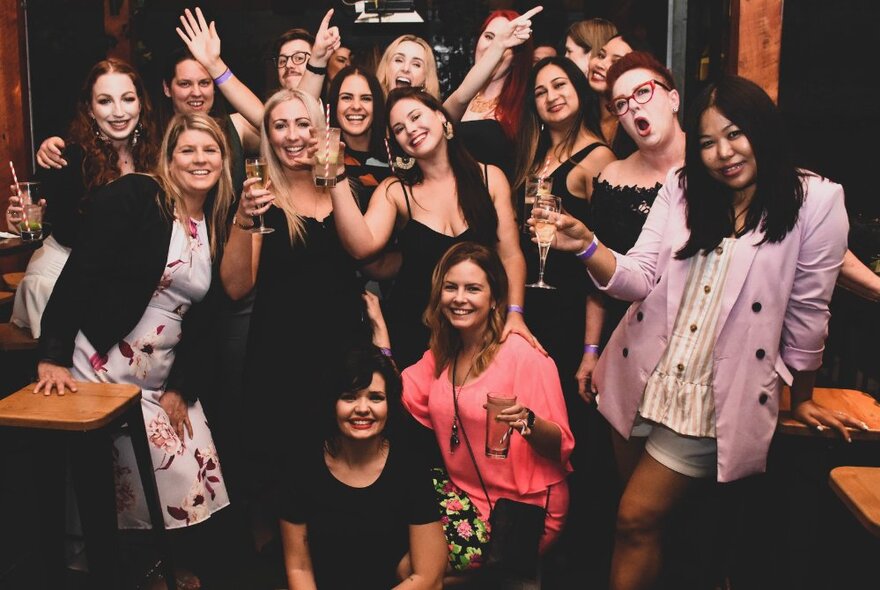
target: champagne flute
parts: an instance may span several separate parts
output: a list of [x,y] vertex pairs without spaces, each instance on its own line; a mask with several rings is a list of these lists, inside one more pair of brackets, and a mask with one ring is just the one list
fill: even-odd
[[536,195],[540,195],[552,194],[553,177],[545,177],[535,174],[529,174],[526,180],[523,211],[521,228],[524,234],[529,235],[529,228],[527,221],[531,215],[531,212],[535,205]]
[[[261,189],[265,188],[267,172],[267,166],[264,158],[247,158],[245,162],[247,179],[255,178],[259,178],[260,182],[254,184],[255,187]],[[259,223],[251,230],[253,233],[264,234],[274,233],[275,229],[265,226],[263,214],[259,214]]]
[[[543,281],[546,260],[551,244],[556,232],[556,224],[548,219],[537,219],[535,225],[535,234],[537,238],[539,257],[539,276],[537,282],[525,285],[528,287],[546,289],[557,289]],[[550,194],[537,194],[535,202],[535,208],[557,213],[561,211],[561,198]]]

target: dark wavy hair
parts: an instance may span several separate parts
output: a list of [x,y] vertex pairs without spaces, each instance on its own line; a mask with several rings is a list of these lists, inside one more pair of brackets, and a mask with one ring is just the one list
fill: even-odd
[[324,447],[333,456],[338,452],[339,430],[336,417],[336,404],[341,395],[348,393],[354,393],[369,387],[375,373],[379,373],[384,379],[388,413],[386,423],[380,436],[393,443],[395,435],[400,427],[404,412],[401,401],[402,385],[400,375],[389,358],[383,355],[377,347],[371,344],[364,343],[353,346],[335,362],[331,363],[332,369],[327,372],[326,418],[325,422]]
[[741,129],[752,146],[757,166],[756,191],[746,213],[744,231],[760,230],[764,235],[762,242],[780,242],[793,228],[804,200],[803,173],[796,168],[779,111],[767,93],[752,81],[736,76],[728,76],[704,89],[691,106],[686,121],[686,144],[685,165],[679,173],[679,184],[684,187],[687,206],[687,223],[690,233],[688,241],[676,254],[676,259],[687,259],[699,252],[706,254],[735,231],[734,210],[734,192],[725,185],[713,179],[702,161],[700,135],[702,114],[713,107]]
[[[513,57],[508,72],[505,77],[495,110],[495,118],[499,123],[508,139],[515,140],[523,108],[523,101],[526,91],[528,78],[532,65],[533,42],[531,36],[527,41],[513,48]],[[499,17],[512,21],[521,15],[515,11],[509,10],[497,10],[490,13],[479,30],[478,38],[481,36],[491,21]]]
[[139,126],[139,135],[137,143],[131,147],[135,171],[146,172],[152,171],[157,162],[160,138],[157,131],[151,102],[143,81],[134,68],[125,62],[112,58],[97,62],[90,70],[78,96],[74,118],[68,131],[68,142],[80,145],[83,149],[82,173],[86,192],[105,185],[121,176],[118,153],[111,143],[100,138],[94,120],[91,116],[91,104],[94,85],[101,76],[111,73],[119,73],[127,76],[131,79],[140,103]]
[[374,74],[358,66],[349,65],[339,71],[329,86],[328,101],[330,107],[330,122],[332,127],[340,127],[337,112],[340,91],[343,81],[351,76],[361,76],[366,80],[373,98],[373,118],[370,129],[369,154],[383,161],[386,159],[384,143],[385,131],[385,99],[384,92],[378,80]]
[[583,72],[568,58],[557,56],[550,56],[540,60],[533,67],[526,86],[525,101],[517,141],[517,157],[515,178],[512,187],[518,187],[523,185],[528,174],[535,171],[541,165],[548,150],[551,146],[549,129],[544,129],[543,122],[538,115],[534,92],[537,76],[546,67],[554,65],[563,70],[574,88],[579,100],[579,107],[576,112],[576,117],[563,142],[562,148],[566,153],[570,153],[582,129],[586,129],[601,139],[602,135],[598,113],[598,98],[589,86]]
[[[446,141],[447,153],[455,180],[459,206],[469,227],[476,233],[479,242],[492,247],[497,241],[498,217],[482,171],[463,144],[457,132],[454,137]],[[389,134],[389,145],[393,157],[400,155],[408,157],[399,144],[390,128],[390,113],[398,101],[406,99],[416,100],[435,112],[442,113],[455,130],[454,122],[439,100],[421,88],[411,87],[393,89],[386,99],[386,118]],[[395,173],[402,183],[411,186],[421,183],[424,177],[417,159],[415,165],[409,170],[395,169]]]
[[507,316],[508,288],[508,278],[502,262],[495,251],[475,242],[462,242],[449,248],[434,269],[429,301],[422,319],[431,332],[429,347],[435,358],[435,376],[439,377],[442,372],[452,361],[462,345],[461,337],[457,329],[452,326],[441,308],[441,298],[445,277],[451,268],[465,261],[471,261],[485,271],[493,304],[483,336],[483,344],[481,352],[474,358],[473,364],[475,375],[479,375],[487,368],[501,344],[501,337]]

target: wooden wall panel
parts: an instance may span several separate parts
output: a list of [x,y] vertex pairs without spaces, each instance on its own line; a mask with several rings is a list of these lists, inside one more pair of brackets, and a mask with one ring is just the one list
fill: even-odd
[[733,73],[752,80],[763,88],[775,102],[778,97],[783,11],[783,0],[732,0],[731,5],[731,64],[735,69]]

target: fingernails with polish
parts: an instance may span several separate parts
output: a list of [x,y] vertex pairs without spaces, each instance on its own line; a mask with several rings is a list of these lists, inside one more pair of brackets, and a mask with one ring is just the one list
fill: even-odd
[[828,428],[821,424],[819,424],[815,427],[818,432],[823,432]]
[[864,422],[861,422],[860,425],[862,429],[862,430],[869,431],[870,429],[868,425]]

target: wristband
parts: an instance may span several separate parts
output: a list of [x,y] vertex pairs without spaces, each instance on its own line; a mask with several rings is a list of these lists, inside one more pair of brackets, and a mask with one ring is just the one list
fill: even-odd
[[522,314],[524,314],[524,309],[523,307],[519,305],[514,305],[512,304],[507,306],[507,309],[508,313],[514,312]]
[[252,222],[251,225],[247,226],[241,223],[236,215],[234,215],[232,223],[234,226],[238,227],[243,230],[248,231],[252,230],[256,226]]
[[583,261],[587,260],[593,256],[598,247],[599,243],[597,236],[594,234],[592,241],[586,249],[581,252],[576,254],[577,258]]
[[392,352],[390,348],[383,347],[379,347],[379,350],[382,355],[386,357],[391,358],[392,356]]
[[345,171],[344,171],[338,175],[335,179],[335,182],[338,184],[347,179],[347,175]]
[[234,75],[228,67],[221,75],[216,78],[214,78],[214,82],[217,86],[221,85]]
[[307,70],[315,74],[320,75],[326,75],[327,71],[327,66],[315,66],[311,64],[311,63],[307,61],[305,66]]
[[594,354],[599,355],[599,345],[595,344],[585,344],[583,349],[584,353],[590,353]]

